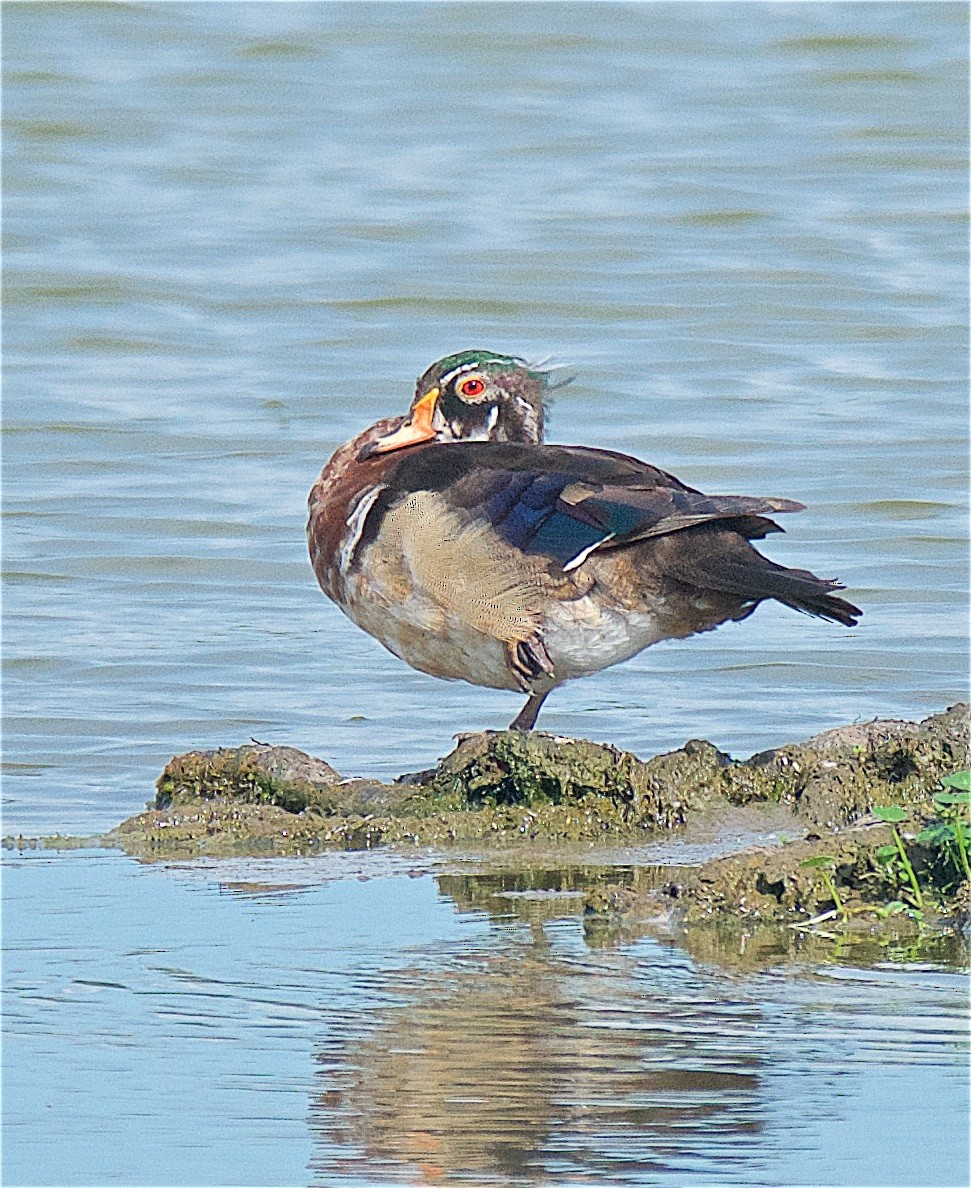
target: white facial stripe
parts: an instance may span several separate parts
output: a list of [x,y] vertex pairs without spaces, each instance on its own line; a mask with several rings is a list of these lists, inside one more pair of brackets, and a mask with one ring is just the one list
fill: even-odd
[[510,362],[522,367],[528,367],[523,360],[516,358],[510,359],[490,358],[481,361],[465,364],[454,369],[441,378],[438,385],[440,389],[444,391],[451,381],[459,375],[469,371],[475,371],[487,366],[494,364],[502,366]]
[[359,498],[347,522],[348,531],[340,548],[338,566],[340,573],[345,577],[353,562],[355,552],[363,533],[367,517],[377,498],[386,488],[386,484],[380,484]]
[[477,363],[466,364],[454,369],[441,378],[438,384],[440,390],[444,391],[451,381],[459,375],[469,371],[477,370],[481,365]]
[[456,440],[469,441],[485,441],[492,440],[492,434],[498,419],[498,408],[494,407],[486,421],[478,425],[469,426],[457,421],[451,422],[450,427],[452,435]]
[[532,440],[539,441],[541,435],[538,414],[537,410],[527,401],[517,397],[515,403],[521,414],[523,419],[523,427]]

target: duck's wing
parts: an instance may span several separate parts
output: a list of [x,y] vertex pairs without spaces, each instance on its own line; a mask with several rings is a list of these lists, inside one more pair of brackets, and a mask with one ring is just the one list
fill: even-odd
[[401,461],[392,484],[400,489],[437,491],[455,510],[475,522],[486,523],[509,545],[523,553],[557,562],[565,572],[578,567],[596,549],[616,547],[715,521],[736,520],[743,535],[751,540],[780,529],[764,515],[803,510],[803,505],[791,500],[727,495],[708,496],[687,486],[670,474],[625,455],[587,448],[534,445],[505,445],[482,442],[433,446]]

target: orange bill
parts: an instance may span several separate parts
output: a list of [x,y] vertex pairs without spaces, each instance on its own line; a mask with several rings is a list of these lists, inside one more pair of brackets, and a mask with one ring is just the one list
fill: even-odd
[[436,405],[440,395],[440,390],[436,387],[431,389],[413,406],[409,419],[396,431],[371,443],[360,454],[361,460],[376,454],[382,454],[431,440],[437,435],[432,423]]

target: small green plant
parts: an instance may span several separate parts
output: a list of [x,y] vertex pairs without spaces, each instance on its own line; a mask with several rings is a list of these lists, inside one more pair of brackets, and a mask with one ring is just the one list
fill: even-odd
[[961,771],[941,779],[941,784],[955,791],[935,793],[933,798],[938,817],[918,835],[917,841],[945,854],[958,877],[971,880],[971,861],[969,854],[971,847],[971,771]]
[[876,914],[880,919],[884,919],[891,915],[894,915],[907,913],[908,909],[906,904],[899,900],[895,900],[876,908]]
[[837,859],[829,855],[820,855],[803,860],[799,865],[803,868],[818,869],[824,881],[838,913],[844,921],[848,918],[848,912],[836,888],[833,876],[836,867]]
[[923,896],[917,878],[900,834],[896,826],[907,818],[908,812],[900,806],[874,806],[872,810],[874,816],[890,824],[894,844],[880,847],[875,852],[876,859],[890,869],[900,883],[904,878],[908,882],[917,908],[922,911],[924,907]]

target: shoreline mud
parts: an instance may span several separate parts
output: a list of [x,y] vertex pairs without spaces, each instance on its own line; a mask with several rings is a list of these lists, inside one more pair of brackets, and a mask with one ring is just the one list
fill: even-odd
[[670,935],[719,936],[730,945],[761,930],[777,948],[780,927],[796,942],[813,938],[958,937],[971,912],[971,882],[965,843],[971,836],[969,793],[954,791],[953,776],[968,769],[971,733],[968,705],[961,704],[919,722],[881,720],[839,728],[738,761],[701,739],[646,761],[610,746],[540,733],[495,732],[466,736],[434,768],[388,783],[343,777],[327,763],[289,747],[259,744],[184,753],[167,763],[148,809],[95,838],[3,838],[6,849],[112,847],[143,861],[205,858],[309,856],[327,850],[387,847],[492,856],[496,867],[595,865],[605,848],[641,854],[615,882],[602,873],[585,889],[582,908],[586,931],[597,943],[635,931]]

